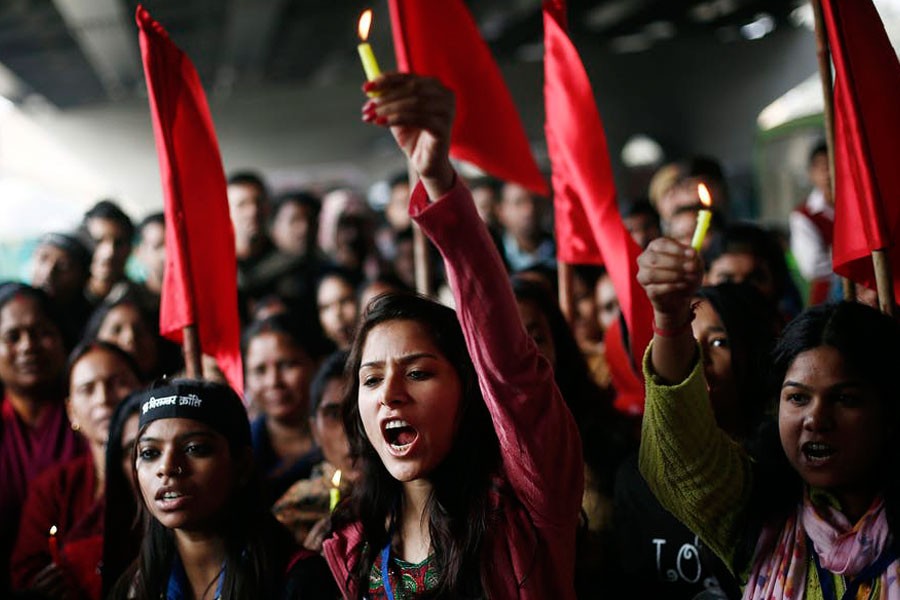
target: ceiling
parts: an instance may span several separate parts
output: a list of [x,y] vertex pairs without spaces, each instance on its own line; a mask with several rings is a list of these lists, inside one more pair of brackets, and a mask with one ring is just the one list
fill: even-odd
[[[146,0],[145,6],[191,58],[211,96],[219,99],[268,87],[329,85],[359,74],[354,50],[355,21],[363,7],[372,6],[377,13],[372,43],[384,57],[390,56],[387,0],[368,2],[340,0]],[[145,95],[133,16],[138,2],[131,0],[4,0],[0,5],[0,95],[22,105],[46,103],[63,110],[126,100]],[[622,53],[639,52],[672,38],[716,32],[719,37],[740,37],[740,27],[754,23],[763,28],[786,21],[799,2],[793,0],[569,0],[570,26],[574,36]],[[500,63],[540,60],[541,21],[539,0],[471,0],[467,2]]]

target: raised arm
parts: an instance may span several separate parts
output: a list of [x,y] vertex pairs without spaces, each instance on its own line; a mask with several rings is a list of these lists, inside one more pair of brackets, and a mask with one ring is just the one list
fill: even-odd
[[654,314],[654,336],[650,357],[653,370],[663,381],[670,383],[680,382],[688,376],[697,360],[697,348],[691,327],[692,318],[691,305],[692,299],[701,284],[702,266],[697,252],[690,247],[668,238],[657,238],[638,258],[638,281],[644,288],[653,306]]
[[538,524],[567,527],[576,523],[583,487],[583,468],[580,439],[575,423],[555,384],[552,369],[524,330],[506,272],[496,249],[476,211],[469,192],[456,175],[449,161],[449,141],[453,110],[453,94],[435,80],[406,74],[392,74],[375,81],[368,90],[381,94],[368,107],[369,120],[389,127],[421,179],[411,198],[410,213],[441,252],[444,259],[469,352],[478,373],[480,386],[500,442],[505,474],[518,497]]
[[640,471],[662,505],[694,532],[729,565],[733,567],[734,551],[752,483],[750,462],[746,453],[717,426],[709,399],[698,345],[693,336],[691,302],[700,284],[702,266],[695,250],[670,239],[662,238],[654,241],[640,257],[638,280],[644,287],[654,307],[655,334],[644,360],[646,395],[639,460]]

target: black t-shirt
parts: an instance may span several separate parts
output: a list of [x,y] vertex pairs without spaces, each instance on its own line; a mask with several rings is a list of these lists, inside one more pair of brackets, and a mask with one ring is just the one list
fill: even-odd
[[725,566],[708,548],[703,547],[697,536],[661,506],[639,472],[636,453],[623,462],[616,476],[614,508],[614,520],[616,553],[626,588],[639,598],[664,598],[674,600],[704,600],[740,598],[739,588]]

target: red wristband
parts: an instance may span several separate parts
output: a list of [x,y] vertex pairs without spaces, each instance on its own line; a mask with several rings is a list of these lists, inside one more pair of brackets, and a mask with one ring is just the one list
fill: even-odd
[[668,338],[675,338],[687,332],[691,331],[693,321],[695,317],[693,306],[688,318],[684,324],[675,328],[667,329],[659,328],[654,319],[653,326],[653,333],[658,336]]

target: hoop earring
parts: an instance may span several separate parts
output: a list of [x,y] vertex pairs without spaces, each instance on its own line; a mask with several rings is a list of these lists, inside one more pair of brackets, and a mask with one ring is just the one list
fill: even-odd
[[80,425],[77,423],[74,422],[70,424],[71,431],[78,432],[80,431]]

